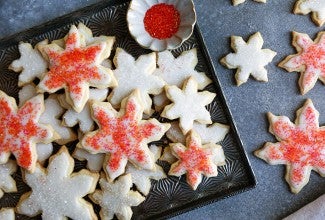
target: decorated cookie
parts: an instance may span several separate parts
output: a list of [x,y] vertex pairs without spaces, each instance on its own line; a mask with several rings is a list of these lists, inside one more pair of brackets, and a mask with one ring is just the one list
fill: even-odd
[[198,92],[197,83],[194,78],[190,77],[184,84],[182,90],[175,86],[166,86],[165,88],[167,96],[172,102],[172,104],[166,106],[160,116],[173,120],[179,118],[180,120],[179,125],[184,134],[185,134],[192,129],[194,121],[197,121],[204,124],[212,124],[210,113],[206,110],[205,106],[212,102],[216,95],[217,94],[206,91]]
[[51,143],[46,144],[42,143],[38,143],[37,145],[36,143],[37,160],[39,162],[42,164],[52,155],[53,149],[53,144]]
[[[4,192],[16,192],[17,190],[16,183],[14,179],[10,176],[17,170],[17,166],[15,162],[12,160],[8,160],[8,162],[4,164],[0,164],[0,199],[4,194]],[[0,218],[0,219],[4,219],[2,218]],[[0,215],[1,217],[1,213]]]
[[40,79],[45,72],[47,72],[48,63],[47,62],[42,56],[40,52],[36,48],[41,45],[45,45],[47,44],[47,40],[46,40],[37,44],[34,50],[31,44],[21,42],[19,45],[19,51],[21,55],[22,56],[18,59],[13,61],[9,67],[9,69],[11,69],[16,72],[20,72],[18,83],[18,86],[22,86],[26,84],[30,83],[36,78]]
[[101,207],[100,214],[101,219],[113,219],[115,214],[118,220],[126,220],[131,219],[133,213],[130,206],[137,206],[142,203],[145,199],[141,194],[136,191],[130,190],[132,186],[132,179],[130,174],[119,177],[115,182],[109,182],[103,177],[99,180],[99,184],[102,190],[96,190],[91,196],[90,194],[90,199]]
[[301,14],[306,15],[310,13],[312,13],[312,19],[318,26],[322,26],[325,22],[325,2],[322,0],[297,0],[294,10],[294,13],[297,14]]
[[56,139],[56,136],[52,128],[48,125],[40,124],[39,119],[44,109],[44,100],[43,95],[38,95],[27,101],[18,109],[14,98],[7,96],[4,92],[0,91],[0,117],[1,121],[0,128],[0,134],[2,134],[0,138],[0,164],[6,163],[11,153],[13,153],[17,160],[17,164],[31,172],[34,170],[37,160],[37,156],[35,147],[36,143],[44,142],[49,143]]
[[[156,164],[155,165],[155,169],[153,170],[138,169],[131,164],[127,164],[126,169],[126,174],[131,174],[132,180],[132,181],[140,192],[144,195],[148,195],[151,187],[151,179],[158,180],[162,179],[167,177],[162,167]],[[156,161],[160,158],[161,154],[161,148],[154,145],[153,144],[150,148],[150,149],[154,156],[155,161]]]
[[263,44],[264,42],[261,33],[257,32],[249,38],[247,44],[242,37],[236,36],[231,36],[231,47],[235,53],[229,53],[226,57],[222,58],[220,62],[228,68],[231,69],[237,69],[237,72],[235,76],[238,86],[248,81],[247,80],[251,74],[256,80],[261,81],[268,82],[267,71],[265,68],[266,65],[271,62],[277,53],[269,49],[262,49]]
[[[234,6],[236,6],[245,2],[247,0],[232,0]],[[262,3],[266,3],[266,0],[253,0],[256,2]]]
[[225,165],[225,158],[223,150],[221,146],[211,143],[204,145],[201,144],[201,140],[199,135],[195,131],[191,131],[187,136],[186,141],[186,148],[183,144],[177,143],[170,144],[172,152],[178,158],[177,162],[173,163],[168,174],[170,175],[179,176],[186,174],[188,184],[193,188],[191,189],[196,190],[202,179],[202,174],[208,177],[218,176],[217,166]]
[[14,208],[2,208],[0,211],[0,219],[5,220],[15,220],[15,217]]
[[108,57],[107,55],[108,47],[112,45],[111,41],[94,43],[86,47],[85,39],[74,25],[72,25],[69,33],[65,40],[65,49],[63,49],[54,43],[38,47],[42,53],[50,62],[49,70],[41,81],[38,86],[39,91],[53,93],[63,88],[65,89],[67,100],[77,112],[81,111],[88,100],[89,94],[89,86],[95,87],[101,89],[118,85],[111,70],[100,65],[102,61]]
[[122,102],[120,111],[118,112],[112,107],[110,103],[100,102],[96,102],[92,105],[93,117],[99,126],[98,130],[86,134],[79,144],[79,147],[83,148],[94,154],[99,153],[107,153],[107,165],[104,165],[104,169],[110,179],[114,180],[117,177],[124,173],[125,167],[128,161],[141,168],[151,170],[155,168],[155,162],[152,154],[149,149],[147,143],[158,140],[163,136],[170,126],[169,124],[162,124],[155,119],[145,120],[141,120],[144,109],[141,100],[139,90],[134,90],[131,95],[124,99]]
[[82,198],[88,194],[94,192],[99,176],[98,174],[92,173],[87,170],[82,170],[77,173],[73,173],[74,164],[74,160],[69,154],[68,150],[63,146],[58,153],[51,157],[47,169],[46,169],[39,165],[38,164],[33,174],[28,173],[24,173],[24,181],[31,187],[32,191],[22,195],[17,206],[17,212],[28,216],[33,217],[41,213],[43,219],[63,219],[67,217],[74,219],[97,219],[96,215],[91,204]]
[[87,168],[91,171],[95,172],[99,172],[102,168],[104,163],[105,155],[106,154],[100,153],[96,154],[92,154],[85,150],[80,148],[76,147],[74,151],[72,156],[77,159],[81,161],[87,160]]
[[[215,123],[209,126],[195,122],[194,122],[193,126],[193,130],[195,130],[201,138],[202,142],[202,144],[213,143],[217,143],[223,140],[228,133],[229,131],[229,126],[218,123]],[[172,142],[185,144],[186,140],[185,141],[185,136],[179,127],[178,123],[175,121],[171,123],[171,127],[166,133],[166,135]]]
[[131,94],[134,89],[138,89],[140,92],[141,98],[144,104],[144,111],[147,115],[151,113],[151,109],[152,101],[149,94],[158,95],[163,89],[165,82],[161,78],[152,74],[156,68],[156,57],[155,53],[151,53],[146,55],[141,56],[136,60],[129,54],[121,48],[116,48],[116,54],[113,60],[116,67],[114,74],[118,82],[118,87],[114,88],[108,99],[112,104],[114,106],[119,106],[119,105],[123,98]]
[[286,164],[286,180],[290,186],[293,193],[297,193],[308,183],[311,171],[314,170],[322,176],[325,176],[325,160],[324,156],[325,148],[325,127],[319,127],[319,113],[315,108],[311,100],[308,99],[305,103],[304,106],[297,111],[297,117],[294,125],[286,116],[276,116],[270,113],[268,115],[270,125],[269,129],[270,133],[274,134],[279,142],[275,143],[266,143],[262,149],[256,151],[255,155],[272,165],[282,164]]
[[177,160],[177,159],[173,154],[170,146],[165,146],[167,147],[164,147],[162,156],[159,159],[159,160],[169,162],[167,163],[172,164],[176,162]]
[[279,65],[281,67],[285,69],[290,72],[296,71],[301,73],[299,83],[301,94],[305,94],[313,88],[318,79],[325,83],[325,47],[325,32],[319,32],[314,42],[310,38],[307,34],[293,32],[293,45],[296,49],[298,53],[294,55],[290,55],[283,60]]
[[107,97],[108,93],[108,89],[90,89],[89,96],[89,100],[88,102],[80,113],[77,112],[72,109],[67,110],[67,112],[62,116],[64,125],[68,126],[69,127],[73,127],[77,124],[79,124],[79,126],[80,130],[84,133],[91,131],[94,127],[94,122],[92,118],[91,117],[91,113],[90,106],[92,102],[90,101],[94,100],[99,101],[104,101]]

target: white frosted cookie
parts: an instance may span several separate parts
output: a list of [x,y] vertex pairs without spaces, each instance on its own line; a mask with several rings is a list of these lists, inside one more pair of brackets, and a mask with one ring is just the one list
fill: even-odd
[[38,90],[41,92],[46,92],[53,93],[61,89],[65,89],[66,98],[68,103],[78,112],[82,111],[89,98],[89,86],[101,89],[117,86],[116,80],[111,70],[102,66],[101,62],[109,57],[107,51],[111,49],[112,39],[105,41],[95,42],[87,46],[86,47],[85,37],[79,33],[78,29],[73,24],[65,40],[65,47],[64,49],[54,43],[47,45],[38,46],[44,57],[50,61],[49,71],[45,73],[41,81],[38,85]]
[[200,137],[196,132],[192,130],[187,136],[186,141],[186,147],[182,144],[178,143],[174,143],[170,144],[171,149],[174,156],[176,156],[178,160],[172,164],[168,174],[170,175],[179,176],[186,174],[187,179],[187,183],[195,190],[201,182],[202,178],[202,174],[208,177],[218,176],[217,166],[225,165],[225,158],[223,150],[221,146],[213,143],[202,145]]
[[47,40],[40,42],[35,46],[35,49],[33,49],[32,45],[28,43],[23,43],[22,41],[19,45],[19,51],[21,55],[22,56],[18,59],[13,61],[9,67],[9,69],[10,69],[16,72],[20,72],[19,78],[18,81],[18,86],[22,86],[26,84],[30,83],[36,78],[40,79],[42,76],[47,70],[48,65],[47,61],[43,58],[40,52],[36,48],[40,45],[45,45],[47,44]]
[[[247,0],[232,0],[234,6],[236,6],[245,2]],[[266,0],[253,0],[256,2],[262,3],[266,3]]]
[[194,121],[197,121],[203,124],[212,124],[210,113],[206,110],[205,106],[212,102],[216,95],[217,94],[206,91],[198,92],[197,82],[191,77],[185,81],[182,90],[175,86],[166,86],[165,88],[167,96],[173,103],[167,106],[166,106],[160,116],[173,120],[179,118],[179,125],[184,134],[185,134],[192,129]]
[[230,69],[238,69],[235,76],[238,86],[248,81],[247,80],[251,74],[256,80],[261,81],[268,82],[267,70],[265,68],[266,65],[271,62],[277,53],[269,49],[262,49],[263,44],[264,42],[261,33],[257,32],[249,38],[247,44],[242,37],[236,36],[231,36],[231,47],[235,53],[229,53],[226,57],[222,58],[220,62],[225,66]]
[[72,156],[77,159],[81,161],[87,160],[87,168],[91,171],[95,172],[99,172],[102,168],[104,163],[105,155],[105,154],[100,153],[96,154],[92,154],[85,150],[80,148],[76,147],[74,151]]
[[0,211],[0,219],[3,220],[15,220],[15,217],[14,208],[2,208]]
[[312,19],[318,26],[322,26],[325,22],[325,1],[323,0],[297,0],[297,1],[294,8],[294,13],[297,14],[301,14],[306,15],[310,13],[312,13]]
[[86,220],[97,219],[96,215],[91,204],[82,198],[93,192],[94,192],[99,176],[98,174],[92,173],[85,169],[73,174],[74,162],[67,149],[64,145],[58,153],[51,157],[47,169],[46,169],[39,165],[38,164],[33,175],[25,172],[23,175],[25,182],[30,186],[32,191],[24,194],[21,198],[17,206],[17,212],[28,216],[33,217],[42,212],[42,219],[64,219],[67,217],[80,220]]
[[[138,169],[133,165],[129,163],[130,164],[127,164],[125,173],[127,174],[131,174],[133,184],[135,184],[135,185],[140,192],[144,195],[148,195],[151,187],[151,179],[158,180],[162,179],[167,177],[162,167],[156,164],[155,165],[155,169],[153,170]],[[156,145],[153,145],[149,147],[154,156],[155,161],[156,161],[160,158],[161,154],[161,147],[157,147]]]
[[130,174],[119,177],[115,182],[109,182],[103,177],[99,180],[100,190],[96,190],[93,194],[90,195],[90,199],[101,207],[100,214],[101,219],[113,219],[115,214],[118,220],[126,220],[131,219],[133,213],[130,206],[137,206],[142,203],[145,199],[140,193],[136,191],[130,190],[132,186],[132,179]]
[[167,147],[164,147],[163,153],[161,157],[160,156],[159,160],[169,162],[167,163],[172,164],[176,162],[177,160],[177,158],[172,154],[171,147],[169,146],[165,146]]
[[[229,126],[223,124],[217,123],[212,123],[214,124],[208,126],[200,123],[194,122],[193,126],[193,130],[194,130],[198,133],[201,138],[202,142],[202,144],[213,143],[217,143],[223,140],[228,133],[229,131]],[[166,137],[167,135],[168,139],[175,143],[180,143],[185,144],[185,136],[179,127],[178,123],[175,121],[171,123],[171,127],[166,133]]]
[[137,60],[121,48],[117,48],[115,56],[113,60],[116,68],[113,72],[118,82],[118,87],[114,88],[108,99],[113,106],[119,106],[122,99],[131,94],[134,89],[138,89],[140,92],[142,101],[144,104],[144,111],[147,115],[151,113],[151,109],[152,101],[149,94],[156,95],[160,93],[163,89],[165,82],[159,77],[152,74],[156,68],[156,57],[155,53],[152,53],[140,56]]
[[148,147],[148,143],[161,139],[161,138],[169,128],[171,125],[162,123],[155,119],[146,120],[142,120],[144,107],[141,101],[139,90],[134,90],[131,94],[122,101],[120,111],[118,112],[112,107],[110,103],[104,102],[94,102],[92,106],[92,111],[93,117],[100,128],[92,132],[87,132],[77,146],[83,148],[94,154],[101,153],[107,153],[106,164],[104,165],[104,169],[108,177],[113,180],[117,177],[124,173],[126,164],[129,161],[137,167],[150,170],[155,169],[155,162],[153,156]]
[[304,95],[312,89],[316,83],[318,79],[325,84],[325,71],[324,67],[325,63],[325,32],[319,32],[315,40],[314,41],[306,34],[295,32],[293,32],[293,37],[292,44],[296,49],[298,53],[296,54],[287,56],[279,65],[281,67],[285,69],[290,72],[297,71],[295,72],[300,72],[299,85],[301,94]]
[[[4,194],[4,192],[17,192],[16,182],[15,181],[12,177],[11,175],[17,170],[17,166],[14,160],[8,160],[8,162],[4,164],[0,164],[0,199]],[[2,219],[1,217],[0,219]]]
[[72,109],[68,109],[62,118],[63,120],[63,124],[69,127],[73,127],[78,124],[79,124],[79,129],[84,133],[91,131],[94,127],[94,121],[91,116],[91,112],[90,107],[92,100],[100,101],[104,101],[107,97],[108,93],[108,89],[90,89],[88,102],[80,113],[77,112]]

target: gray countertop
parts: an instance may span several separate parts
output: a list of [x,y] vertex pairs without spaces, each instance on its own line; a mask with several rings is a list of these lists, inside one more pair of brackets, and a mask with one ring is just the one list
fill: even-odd
[[[323,29],[316,26],[308,16],[293,15],[292,11],[295,0],[269,0],[267,4],[262,4],[249,0],[237,7],[233,7],[230,0],[194,0],[198,17],[198,22],[215,67],[225,95],[237,126],[244,145],[259,183],[255,189],[192,211],[174,218],[175,220],[186,219],[279,219],[295,211],[325,193],[325,179],[312,171],[310,181],[298,195],[291,194],[284,178],[285,166],[271,166],[252,155],[253,151],[260,147],[267,141],[275,141],[274,137],[268,133],[268,124],[265,113],[269,111],[277,115],[287,115],[291,120],[295,120],[295,111],[300,108],[307,98],[311,98],[320,113],[320,124],[325,125],[325,87],[318,81],[315,87],[305,96],[300,96],[297,84],[299,73],[288,73],[276,66],[285,56],[296,52],[291,45],[291,31],[305,32],[314,38],[317,32]],[[268,67],[269,83],[262,83],[251,79],[245,84],[239,87],[235,87],[234,71],[226,69],[219,64],[220,58],[231,51],[229,43],[229,37],[234,34],[245,38],[258,31],[262,33],[265,42],[263,48],[269,48],[279,53]],[[0,39],[33,26],[40,24],[59,16],[99,1],[94,0],[0,0]]]

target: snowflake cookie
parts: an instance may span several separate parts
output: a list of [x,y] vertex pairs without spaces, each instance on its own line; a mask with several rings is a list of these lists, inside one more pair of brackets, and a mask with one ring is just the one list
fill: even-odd
[[155,53],[152,53],[140,56],[137,60],[121,48],[116,48],[116,54],[113,60],[116,68],[113,72],[118,82],[118,87],[114,88],[108,99],[112,104],[114,106],[119,106],[120,102],[127,96],[135,89],[139,89],[141,96],[142,101],[144,104],[144,111],[147,115],[151,113],[151,109],[152,101],[149,95],[150,94],[156,95],[162,92],[164,87],[165,83],[159,76],[152,75],[156,68],[156,57]]
[[178,158],[177,162],[173,163],[168,174],[170,175],[179,176],[186,174],[188,184],[192,187],[193,190],[196,190],[202,179],[202,174],[208,177],[218,176],[217,166],[225,165],[225,158],[223,150],[221,146],[211,143],[204,145],[201,144],[201,138],[196,132],[192,130],[187,136],[186,141],[186,147],[180,143],[174,143],[170,144],[171,149],[173,154]]
[[44,109],[44,100],[43,95],[39,95],[27,101],[18,109],[14,98],[7,96],[4,92],[0,91],[0,134],[2,134],[0,137],[0,164],[3,164],[7,162],[11,153],[13,153],[17,160],[17,164],[32,173],[36,165],[37,157],[35,146],[39,142],[49,143],[57,138],[52,128],[48,125],[40,124],[39,119]]
[[249,38],[247,44],[242,37],[236,36],[231,36],[231,47],[235,53],[229,53],[226,57],[222,58],[220,62],[225,66],[230,69],[238,69],[235,76],[238,86],[248,81],[247,80],[251,74],[256,80],[267,82],[268,81],[267,72],[265,68],[266,65],[271,62],[277,53],[269,49],[262,49],[263,44],[264,42],[261,33],[257,32]]
[[308,183],[311,171],[314,170],[322,176],[325,176],[325,127],[319,127],[319,113],[315,108],[311,100],[308,99],[305,103],[304,106],[297,111],[297,117],[295,124],[290,121],[290,119],[284,116],[276,116],[270,113],[268,115],[270,125],[269,129],[270,133],[274,134],[279,142],[275,143],[267,142],[262,149],[255,151],[255,155],[272,165],[282,164],[286,164],[286,180],[290,186],[293,193],[297,193]]
[[[4,194],[4,192],[17,192],[16,182],[15,181],[11,176],[17,169],[17,167],[16,163],[12,160],[8,160],[8,162],[4,164],[0,164],[0,199]],[[0,219],[2,219],[1,217]]]
[[80,148],[76,147],[74,151],[72,156],[77,159],[81,161],[87,160],[87,168],[91,171],[95,172],[99,172],[102,168],[104,163],[105,156],[106,155],[102,153],[92,154],[85,150]]
[[[232,0],[234,6],[236,6],[245,2],[247,0]],[[253,0],[256,2],[262,3],[266,3],[266,0]]]
[[42,45],[38,47],[45,58],[46,57],[50,61],[49,70],[45,75],[38,86],[39,91],[53,93],[63,88],[65,89],[67,102],[78,112],[81,111],[88,100],[89,96],[89,86],[95,87],[102,89],[112,86],[118,85],[112,71],[100,65],[103,60],[107,58],[107,48],[113,44],[107,41],[96,42],[87,46],[86,45],[85,38],[81,35],[76,27],[73,24],[65,40],[65,49],[62,48],[54,43],[47,45]]
[[15,217],[14,208],[2,208],[0,211],[0,219],[5,220],[15,220]]
[[289,72],[297,71],[301,73],[299,81],[300,90],[302,95],[306,94],[309,91],[313,88],[316,83],[318,79],[325,83],[325,32],[319,32],[314,42],[310,38],[307,34],[293,32],[293,40],[292,44],[296,49],[298,53],[294,55],[290,55],[283,60],[279,65],[281,67],[285,69]]
[[212,124],[210,113],[206,110],[205,106],[212,102],[216,95],[215,93],[207,92],[209,91],[198,92],[198,87],[197,83],[194,78],[190,77],[189,79],[185,81],[182,90],[175,86],[166,86],[165,88],[167,96],[173,103],[167,106],[166,106],[160,116],[173,120],[179,118],[179,125],[185,135],[190,129],[192,129],[194,121],[197,121],[203,124]]
[[159,140],[171,126],[168,124],[163,124],[154,119],[146,120],[142,120],[143,110],[144,108],[141,101],[139,90],[134,90],[131,95],[122,100],[120,112],[118,112],[112,107],[110,103],[100,102],[94,102],[92,106],[93,117],[99,126],[99,129],[95,131],[87,133],[85,135],[79,143],[78,146],[85,149],[94,154],[99,153],[107,153],[107,165],[104,165],[104,169],[110,179],[114,180],[117,177],[123,174],[128,160],[138,167],[150,170],[154,169],[155,163],[153,156],[148,147],[148,143],[154,141]]
[[21,55],[22,56],[18,59],[13,61],[9,67],[9,69],[10,69],[16,72],[20,72],[19,78],[18,81],[18,86],[22,86],[26,84],[30,83],[36,78],[40,79],[45,72],[47,72],[48,63],[47,62],[42,56],[40,52],[38,51],[37,47],[41,45],[47,45],[47,40],[46,40],[39,43],[35,46],[35,49],[33,49],[32,45],[28,43],[20,43],[18,48]]
[[142,203],[145,199],[140,193],[136,191],[130,190],[132,186],[132,179],[130,174],[119,177],[115,182],[108,182],[106,178],[102,177],[99,181],[99,184],[102,190],[97,190],[92,194],[90,195],[90,199],[101,207],[100,214],[101,219],[113,219],[114,215],[116,215],[117,219],[122,220],[126,220],[131,219],[133,213],[130,206],[137,206]]
[[297,14],[301,14],[306,15],[310,13],[312,13],[312,19],[318,26],[322,26],[325,22],[325,1],[323,0],[298,0],[296,3],[294,10],[294,13]]
[[31,187],[32,191],[22,195],[17,206],[17,212],[28,216],[33,217],[41,213],[43,219],[64,219],[67,217],[74,219],[86,220],[97,219],[96,215],[91,204],[82,198],[85,196],[94,192],[99,176],[98,174],[92,173],[85,169],[73,174],[74,161],[65,146],[63,146],[58,153],[51,157],[47,169],[46,169],[39,165],[38,164],[33,174],[28,173],[24,173],[24,181]]

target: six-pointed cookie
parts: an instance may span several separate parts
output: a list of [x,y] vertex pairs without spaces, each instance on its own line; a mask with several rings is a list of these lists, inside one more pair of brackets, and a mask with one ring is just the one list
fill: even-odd
[[294,13],[297,14],[301,14],[306,15],[310,13],[312,13],[312,19],[318,26],[322,26],[325,22],[325,1],[321,0],[297,0],[294,10]]

